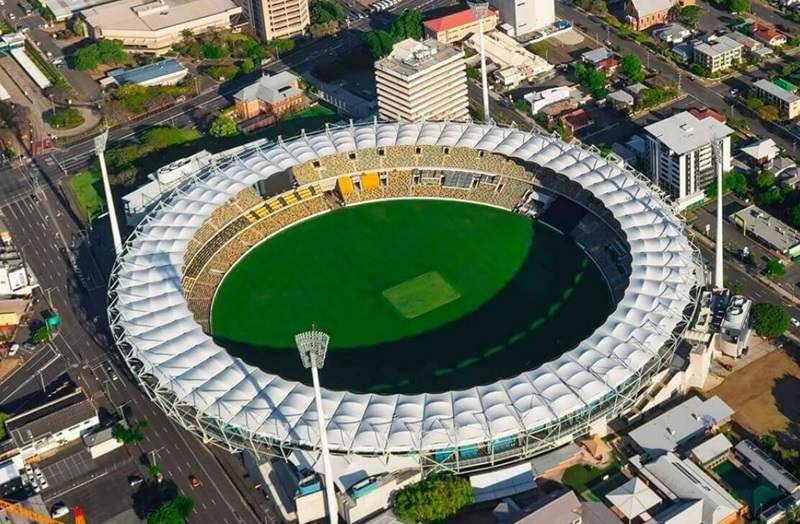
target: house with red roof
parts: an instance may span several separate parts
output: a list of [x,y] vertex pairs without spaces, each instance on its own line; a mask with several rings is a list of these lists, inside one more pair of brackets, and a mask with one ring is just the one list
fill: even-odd
[[754,28],[752,37],[756,40],[770,47],[778,47],[786,44],[787,40],[786,36],[773,27],[761,24],[757,24]]
[[[442,43],[448,44],[459,42],[474,33],[478,32],[479,25],[470,8],[466,8],[457,12],[428,20],[423,22],[426,38],[432,38]],[[499,19],[499,12],[495,9],[491,7],[487,9],[485,14],[481,21],[482,26],[484,33],[494,30],[498,23]]]

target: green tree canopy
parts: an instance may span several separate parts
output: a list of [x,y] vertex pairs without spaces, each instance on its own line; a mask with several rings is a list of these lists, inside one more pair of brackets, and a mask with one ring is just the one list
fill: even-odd
[[74,56],[74,66],[76,70],[82,71],[93,70],[98,68],[100,64],[100,57],[98,49],[96,45],[92,44],[79,49]]
[[759,303],[754,306],[753,311],[753,319],[756,331],[760,336],[768,338],[773,338],[781,335],[789,327],[790,321],[789,315],[782,307],[769,303]]
[[11,417],[11,414],[4,412],[0,412],[0,440],[4,440],[7,436],[7,431],[5,425],[6,420]]
[[750,4],[749,0],[729,0],[728,5],[728,9],[733,13],[741,13],[750,12]]
[[368,46],[374,58],[378,59],[387,55],[390,53],[395,42],[407,38],[421,39],[423,35],[422,16],[420,12],[416,10],[406,10],[400,16],[396,18],[387,31],[381,30],[376,30],[363,33],[363,37],[365,42]]
[[75,62],[75,69],[80,70],[96,70],[101,64],[114,65],[125,63],[128,59],[128,54],[124,51],[122,42],[119,40],[113,40],[101,39],[95,43],[85,46],[77,51],[74,58]]
[[144,436],[144,432],[149,425],[147,420],[142,420],[134,426],[129,428],[124,425],[119,423],[114,426],[112,430],[112,436],[118,441],[124,444],[130,444],[140,442]]
[[644,80],[645,76],[641,60],[635,55],[631,54],[627,54],[622,57],[621,62],[621,69],[623,73],[631,82],[636,83],[642,82]]
[[214,118],[209,130],[210,134],[215,137],[227,137],[237,135],[239,132],[235,122],[229,115],[220,114]]
[[768,188],[773,186],[775,182],[775,174],[768,170],[763,170],[757,174],[755,180],[757,187],[764,189]]
[[772,259],[767,262],[765,271],[767,276],[775,279],[780,278],[784,276],[786,272],[786,268],[784,264],[781,260],[776,259]]
[[695,28],[698,24],[702,15],[702,7],[695,5],[689,5],[681,8],[679,18],[682,23],[690,27]]
[[191,498],[185,497],[176,497],[163,503],[155,510],[150,513],[147,517],[147,524],[184,524],[194,508],[194,502]]
[[338,21],[344,19],[344,11],[340,4],[326,0],[314,0],[310,5],[310,15],[312,24],[318,24],[327,23],[331,21]]
[[418,483],[407,486],[396,494],[394,504],[394,511],[400,519],[415,522],[433,522],[442,521],[453,516],[461,509],[472,502],[472,489],[470,484],[467,480],[449,473],[438,473],[430,476]]

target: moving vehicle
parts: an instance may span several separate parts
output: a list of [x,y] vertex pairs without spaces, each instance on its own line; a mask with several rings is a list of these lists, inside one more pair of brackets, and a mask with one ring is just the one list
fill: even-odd
[[202,485],[199,479],[197,479],[194,475],[190,475],[189,478],[190,483],[193,489],[195,489],[201,486]]
[[139,476],[135,475],[133,475],[128,477],[128,482],[131,487],[135,487],[138,486],[143,483],[143,478]]
[[71,513],[69,509],[64,503],[60,502],[55,504],[52,509],[50,514],[52,518],[57,518],[65,516]]

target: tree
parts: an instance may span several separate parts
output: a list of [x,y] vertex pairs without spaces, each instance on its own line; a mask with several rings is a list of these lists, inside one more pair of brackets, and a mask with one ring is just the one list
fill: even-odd
[[31,339],[34,344],[40,344],[48,341],[51,339],[51,335],[50,328],[46,325],[42,325],[33,332]]
[[102,39],[97,41],[96,45],[99,53],[100,59],[103,64],[120,64],[125,62],[128,60],[128,56],[123,47],[123,43],[121,40],[111,39]]
[[65,108],[58,108],[47,116],[47,124],[56,129],[69,129],[77,127],[84,123],[84,119],[80,112],[76,108],[70,107]]
[[755,180],[756,186],[762,189],[765,189],[773,186],[775,182],[775,174],[768,170],[763,170],[757,174]]
[[194,502],[191,498],[185,497],[176,497],[163,503],[155,510],[150,513],[147,517],[147,524],[184,524],[194,508]]
[[760,439],[760,443],[761,447],[767,451],[771,451],[775,448],[777,444],[777,440],[774,436],[770,434],[765,434]]
[[472,502],[472,489],[470,484],[467,480],[449,473],[436,473],[417,483],[405,487],[396,494],[394,502],[395,512],[400,519],[415,522],[431,522],[442,521],[453,516],[462,508]]
[[330,2],[326,0],[314,0],[310,5],[310,15],[312,24],[323,24],[332,21],[338,21],[344,19],[344,11],[339,3]]
[[95,44],[91,44],[80,49],[74,54],[74,66],[76,70],[83,71],[94,70],[98,68],[101,62],[100,59],[100,55],[97,47]]
[[764,106],[764,102],[758,98],[753,96],[746,97],[745,103],[746,107],[752,111],[756,112]]
[[783,334],[790,324],[790,318],[788,313],[781,307],[770,303],[760,303],[753,307],[753,319],[756,332],[761,336],[767,338],[773,338]]
[[203,57],[207,59],[220,59],[227,58],[230,53],[226,48],[210,43],[203,45],[202,49]]
[[769,122],[773,122],[779,120],[780,116],[779,110],[775,106],[769,105],[765,105],[759,109],[758,112],[759,117]]
[[407,10],[394,20],[388,31],[376,30],[363,33],[363,39],[368,46],[374,58],[382,58],[390,53],[396,41],[407,38],[421,39],[423,35],[422,16],[420,12],[415,10]]
[[750,5],[749,0],[729,0],[728,4],[728,8],[730,12],[735,13],[745,13],[750,11]]
[[86,37],[85,29],[85,25],[82,19],[78,16],[74,16],[71,20],[70,28],[75,35],[81,37]]
[[255,70],[256,66],[253,60],[249,58],[244,60],[239,64],[239,66],[242,72],[246,74],[251,72]]
[[702,15],[702,8],[696,5],[689,5],[681,8],[679,17],[681,22],[690,27],[696,28],[699,22]]
[[4,412],[0,412],[0,440],[4,440],[7,436],[7,431],[5,425],[6,420],[11,417],[11,414]]
[[213,137],[229,137],[238,134],[238,130],[235,121],[229,115],[220,114],[213,119],[209,132]]
[[767,276],[773,279],[777,279],[782,277],[786,274],[786,269],[784,263],[780,260],[776,259],[772,259],[767,262],[765,272]]
[[643,81],[645,77],[641,60],[636,55],[628,54],[622,57],[621,62],[621,69],[623,73],[631,83],[639,83]]
[[149,424],[145,419],[136,424],[133,428],[129,428],[120,423],[115,425],[112,430],[112,436],[118,441],[124,444],[131,444],[139,442],[143,439],[143,434]]
[[789,212],[790,221],[795,228],[800,228],[800,203],[792,207]]

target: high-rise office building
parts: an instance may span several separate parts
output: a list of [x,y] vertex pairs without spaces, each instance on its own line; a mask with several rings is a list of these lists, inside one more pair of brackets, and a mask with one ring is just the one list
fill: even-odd
[[555,23],[555,15],[554,0],[489,0],[489,3],[500,11],[501,20],[504,24],[508,24],[513,29],[514,35],[519,36],[531,33],[551,25]]
[[287,38],[302,35],[310,24],[310,18],[308,0],[242,0],[241,4],[246,13],[255,32],[261,39],[268,41],[278,38]]
[[468,114],[467,78],[463,52],[453,47],[431,39],[420,42],[410,38],[396,43],[390,55],[376,62],[375,67],[379,113],[381,119],[406,121],[429,120],[465,120]]

